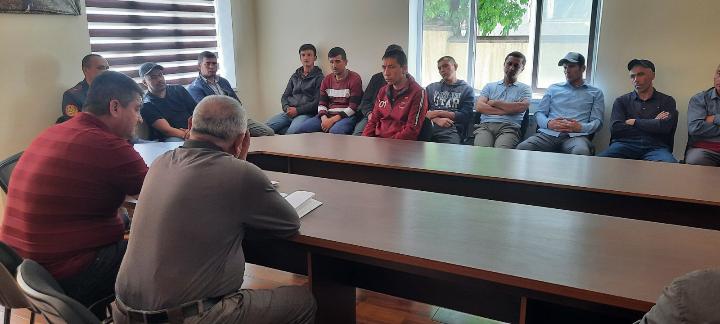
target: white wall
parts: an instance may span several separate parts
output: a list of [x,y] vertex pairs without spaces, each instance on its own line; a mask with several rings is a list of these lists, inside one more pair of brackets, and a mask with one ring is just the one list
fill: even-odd
[[[73,86],[83,78],[80,66],[80,59],[89,52],[89,35],[85,16],[64,16],[0,14],[0,61],[3,67],[0,76],[0,160],[25,149],[39,132],[52,125],[60,114],[61,97],[64,90]],[[0,215],[4,215],[4,194],[0,193]]]
[[89,38],[86,17],[82,16],[0,14],[0,61],[4,67],[0,75],[0,158],[4,158],[24,149],[39,132],[51,125],[60,114],[61,99],[63,91],[73,86],[83,78],[80,59],[89,52]]
[[[687,140],[687,106],[691,96],[712,86],[713,74],[720,61],[720,44],[717,40],[720,35],[717,29],[720,12],[717,0],[698,0],[688,1],[666,0],[638,0],[628,1],[604,0],[596,69],[594,78],[595,84],[604,91],[606,103],[605,120],[609,122],[612,105],[615,98],[632,90],[626,67],[629,60],[633,58],[643,58],[652,60],[656,66],[655,88],[672,96],[676,99],[679,114],[679,120],[675,138],[675,156],[681,159]],[[595,141],[599,150],[605,149],[609,141],[609,123],[605,123],[603,130]]]
[[239,83],[257,82],[259,87],[258,107],[250,110],[258,120],[263,120],[281,111],[280,98],[290,76],[300,65],[297,49],[304,43],[313,43],[318,49],[318,64],[326,75],[330,72],[326,54],[333,46],[339,46],[345,49],[348,55],[348,68],[360,74],[365,88],[371,76],[380,71],[381,57],[388,44],[395,43],[407,48],[408,40],[408,0],[374,0],[352,1],[309,0],[299,1],[272,0],[256,0],[257,61],[258,75],[256,79],[248,80],[252,73],[245,75],[245,70],[239,69]]

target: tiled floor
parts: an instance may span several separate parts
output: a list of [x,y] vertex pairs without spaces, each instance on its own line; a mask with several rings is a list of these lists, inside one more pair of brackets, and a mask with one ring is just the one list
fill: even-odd
[[[488,324],[497,322],[466,314],[446,309],[394,297],[369,291],[357,289],[357,323],[362,324],[423,324],[427,323],[470,324]],[[270,288],[285,285],[299,285],[308,283],[306,277],[254,265],[247,264],[243,288]],[[29,310],[12,310],[11,324],[29,323]],[[35,323],[46,323],[41,316],[37,316]]]

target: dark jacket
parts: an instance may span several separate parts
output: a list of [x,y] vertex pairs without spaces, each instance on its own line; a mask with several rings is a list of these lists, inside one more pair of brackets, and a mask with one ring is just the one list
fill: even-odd
[[[619,97],[615,101],[613,105],[611,117],[611,141],[621,141],[625,139],[635,140],[640,139],[653,143],[660,146],[665,146],[672,150],[674,139],[674,132],[677,125],[678,115],[674,98],[655,90],[651,98],[645,101],[641,100],[635,91],[629,93]],[[661,112],[669,112],[670,118],[662,120],[654,118]],[[635,124],[631,126],[625,123],[627,119],[636,119]]]
[[365,118],[372,112],[375,100],[380,89],[388,83],[385,80],[382,71],[372,76],[366,88],[359,106],[358,110]]
[[[191,95],[196,102],[200,102],[204,97],[211,95],[215,95],[215,93],[201,76],[198,76],[189,86],[187,90]],[[240,101],[229,82],[224,78],[217,76],[218,80],[218,84],[221,89],[225,92],[225,95],[232,97],[239,101]]]
[[288,108],[292,106],[296,107],[298,114],[311,115],[316,115],[320,97],[319,93],[321,83],[324,77],[322,70],[316,65],[307,76],[303,76],[303,67],[298,68],[291,76],[284,92],[281,98],[282,110],[286,112]]

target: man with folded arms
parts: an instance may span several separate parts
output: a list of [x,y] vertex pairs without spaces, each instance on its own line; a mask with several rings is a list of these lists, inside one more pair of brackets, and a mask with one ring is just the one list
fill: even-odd
[[519,52],[511,52],[506,56],[503,67],[505,76],[502,80],[485,85],[476,104],[476,111],[482,114],[480,123],[474,132],[475,136],[474,142],[475,146],[515,149],[521,138],[521,125],[532,95],[532,91],[528,85],[517,81],[518,75],[523,71],[526,60],[525,56]]
[[627,67],[635,90],[616,99],[613,105],[611,120],[611,142],[609,147],[598,156],[608,157],[676,163],[677,161],[672,154],[674,131],[676,127],[678,114],[674,98],[658,91],[653,86],[653,81],[655,77],[655,66],[651,61],[642,59],[634,59],[629,62]]
[[250,140],[245,111],[237,100],[226,96],[211,95],[199,103],[192,117],[190,136],[183,146],[160,156],[154,161],[146,179],[134,217],[127,253],[118,275],[113,316],[116,323],[136,322],[207,323],[313,323],[316,305],[312,294],[306,287],[292,286],[258,290],[241,289],[245,265],[242,243],[245,237],[287,238],[297,234],[300,224],[296,211],[275,189],[270,181],[258,167],[246,161]]
[[557,64],[563,67],[567,82],[551,85],[547,90],[538,107],[535,116],[539,129],[539,133],[518,144],[517,149],[538,151],[555,152],[583,155],[592,155],[594,149],[589,137],[602,127],[604,108],[604,97],[601,90],[586,83],[582,76],[586,69],[584,56],[578,53],[570,52]]
[[403,51],[393,50],[385,53],[382,59],[383,74],[387,85],[381,88],[376,99],[373,110],[362,135],[366,136],[410,140],[416,140],[421,130],[428,108],[428,99],[425,91],[407,72],[407,56]]
[[688,125],[689,139],[688,148],[686,154],[686,163],[690,164],[710,166],[720,166],[720,65],[715,69],[714,78],[714,86],[708,90],[700,92],[691,98],[688,108]]
[[127,245],[124,239],[124,224],[117,211],[127,196],[138,195],[148,169],[145,162],[129,143],[140,117],[142,89],[130,78],[117,72],[108,71],[98,76],[89,88],[85,109],[66,122],[50,127],[37,136],[23,154],[12,174],[0,239],[15,249],[22,257],[37,261],[53,275],[67,294],[86,306],[112,294],[116,276]]

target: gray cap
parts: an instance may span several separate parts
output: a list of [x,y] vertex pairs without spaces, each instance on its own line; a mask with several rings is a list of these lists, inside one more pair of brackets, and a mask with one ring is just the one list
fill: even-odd
[[143,77],[152,71],[152,70],[157,69],[164,70],[164,67],[155,63],[149,62],[147,62],[142,64],[139,68],[139,77]]
[[564,58],[559,61],[558,66],[561,66],[566,63],[571,63],[578,64],[582,66],[585,65],[585,59],[583,55],[579,53],[575,52],[569,52]]
[[654,73],[655,71],[655,67],[654,63],[649,60],[641,59],[634,59],[629,62],[627,67],[629,72],[632,68],[636,66],[640,66],[651,69]]

